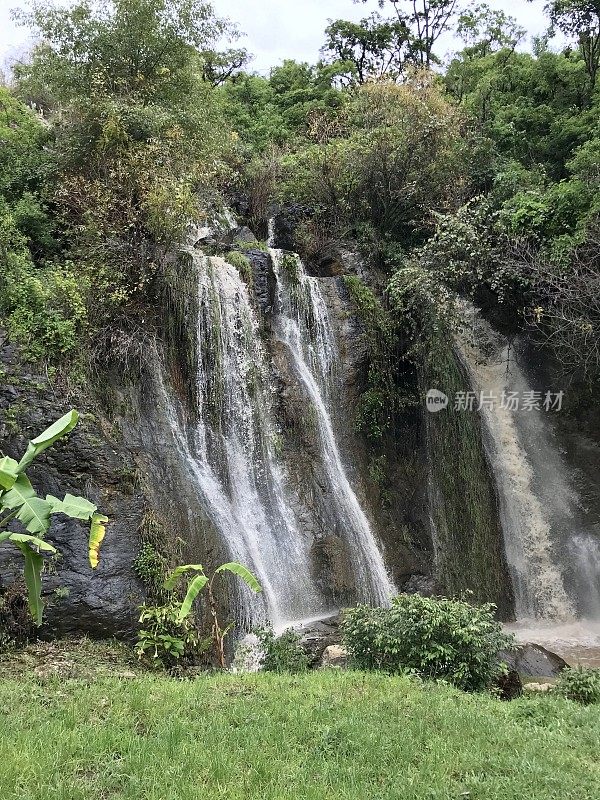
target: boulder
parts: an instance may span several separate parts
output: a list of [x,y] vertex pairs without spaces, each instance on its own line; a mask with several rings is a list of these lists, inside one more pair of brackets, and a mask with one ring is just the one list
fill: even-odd
[[321,668],[338,668],[342,669],[347,668],[349,660],[349,656],[347,651],[342,645],[328,645],[325,649],[321,658]]
[[233,244],[241,245],[248,244],[254,244],[257,240],[255,235],[249,227],[245,226],[241,226],[234,230],[233,235]]
[[328,647],[334,645],[339,645],[340,641],[339,618],[335,617],[330,619],[314,622],[299,632],[301,635],[300,644],[309,659],[309,667],[317,667],[321,662],[323,654]]
[[553,688],[553,684],[549,683],[544,683],[532,682],[524,684],[524,691],[532,693],[543,693],[551,691]]
[[503,651],[499,654],[500,660],[507,664],[509,670],[516,670],[521,676],[538,678],[542,677],[549,678],[557,677],[561,672],[569,666],[565,660],[540,645],[532,643],[526,643],[511,651]]
[[402,587],[402,591],[407,594],[418,594],[424,597],[433,597],[442,593],[434,577],[428,575],[416,574],[411,574]]

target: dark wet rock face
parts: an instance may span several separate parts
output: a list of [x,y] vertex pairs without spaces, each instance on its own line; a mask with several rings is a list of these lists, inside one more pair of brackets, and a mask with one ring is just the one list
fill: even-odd
[[[135,376],[105,365],[103,404],[84,414],[80,425],[68,440],[43,454],[30,475],[41,494],[84,494],[110,518],[99,569],[92,571],[87,560],[87,529],[76,521],[57,518],[50,535],[63,557],[48,565],[44,579],[44,594],[48,601],[47,632],[77,632],[133,638],[138,626],[139,606],[146,596],[135,565],[149,513],[155,522],[157,547],[170,563],[203,563],[209,571],[232,557],[199,487],[192,440],[198,424],[196,331],[198,322],[195,273],[191,272],[184,291],[177,292],[171,313],[179,316],[159,334],[153,352],[145,352]],[[382,444],[386,465],[384,479],[373,477],[370,444],[356,426],[356,410],[368,378],[369,346],[340,271],[357,274],[362,264],[342,256],[323,270],[317,282],[328,312],[338,355],[329,401],[331,421],[345,473],[382,551],[390,574],[397,589],[430,595],[441,593],[435,581],[427,499],[427,461],[422,428],[417,414],[392,431]],[[306,576],[322,596],[324,612],[353,604],[360,595],[354,554],[346,531],[347,513],[340,511],[315,408],[274,319],[277,287],[271,256],[264,249],[245,247],[256,240],[250,228],[239,227],[230,234],[230,246],[238,247],[250,261],[252,309],[258,312],[258,330],[265,349],[281,472],[288,488],[289,507],[308,546],[311,575]],[[24,450],[27,438],[38,434],[74,404],[84,413],[95,391],[85,386],[76,401],[22,364],[16,349],[3,342],[0,360],[6,376],[0,394],[0,436],[5,452],[17,456]],[[338,627],[329,621],[305,631],[304,644],[317,664],[325,648],[339,644]],[[0,547],[0,593],[19,575],[18,553]],[[277,245],[290,245],[294,225],[278,221]],[[223,619],[234,618],[235,596],[221,596]],[[212,234],[207,230],[195,232],[198,242]],[[223,495],[232,489],[223,478]],[[297,220],[305,211],[297,208]]]
[[258,306],[263,315],[270,317],[274,311],[276,290],[276,280],[270,255],[265,251],[257,249],[245,250],[245,255],[249,261],[252,269],[253,279],[253,290],[255,299]]
[[[145,595],[132,567],[139,549],[137,534],[143,510],[143,498],[135,488],[135,465],[107,424],[103,425],[91,414],[83,414],[78,426],[67,439],[44,452],[27,472],[38,494],[60,496],[69,493],[86,496],[110,518],[98,568],[92,571],[88,561],[88,530],[86,524],[60,516],[55,517],[48,539],[56,546],[60,554],[58,558],[48,559],[43,581],[43,594],[47,607],[43,632],[52,633],[82,632],[95,636],[116,636],[130,638],[137,628],[137,607]],[[0,426],[3,453],[18,458],[24,453],[28,439],[37,435],[70,409],[71,405],[43,375],[28,372],[19,359],[18,350],[5,342],[0,350],[0,362],[6,381],[0,391]],[[21,581],[22,559],[16,548],[0,546],[0,593],[10,592],[10,587]]]
[[278,248],[290,251],[298,251],[299,245],[297,235],[299,225],[309,217],[310,211],[307,207],[300,204],[289,204],[274,210],[274,246]]
[[[334,331],[339,355],[338,370],[338,394],[336,412],[333,422],[342,457],[359,500],[366,512],[375,535],[383,549],[387,566],[398,590],[414,574],[421,574],[425,580],[432,573],[432,555],[428,527],[428,513],[426,492],[427,474],[424,446],[417,420],[407,421],[400,437],[394,431],[383,444],[386,468],[382,481],[375,481],[371,475],[370,464],[372,452],[366,439],[356,428],[356,411],[366,384],[369,359],[368,345],[361,322],[356,316],[343,277],[319,278],[319,285],[327,306]],[[352,261],[347,268],[353,272],[356,266]]]

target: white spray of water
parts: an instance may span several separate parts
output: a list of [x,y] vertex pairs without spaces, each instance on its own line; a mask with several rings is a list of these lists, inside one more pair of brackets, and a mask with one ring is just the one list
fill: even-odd
[[572,536],[568,545],[568,554],[573,565],[578,594],[582,599],[582,605],[588,618],[600,621],[600,538],[586,533],[579,533]]
[[171,403],[167,405],[170,426],[181,454],[191,470],[202,507],[222,537],[232,558],[243,563],[255,572],[262,586],[266,612],[261,601],[242,588],[238,603],[244,610],[246,628],[264,622],[266,616],[276,627],[303,616],[325,616],[330,610],[315,586],[311,573],[310,542],[300,530],[291,509],[283,475],[275,453],[276,428],[273,421],[271,391],[265,354],[258,328],[258,323],[246,286],[235,269],[224,260],[193,254],[198,271],[199,305],[198,343],[198,414],[196,423],[187,436]]
[[[488,436],[484,437],[498,486],[501,518],[507,559],[512,577],[517,617],[559,620],[567,620],[574,617],[575,611],[564,585],[563,577],[557,562],[550,518],[534,488],[534,471],[523,446],[515,417],[516,411],[511,409],[507,399],[516,382],[524,387],[527,382],[516,362],[510,359],[510,350],[506,344],[479,315],[472,307],[468,312],[471,318],[470,335],[461,338],[459,342],[460,354],[472,377],[473,384],[476,389],[496,398],[494,406],[484,405],[481,411]],[[521,413],[540,415],[536,410]],[[501,398],[505,398],[504,407],[501,407]]]
[[332,423],[332,405],[335,400],[334,377],[338,353],[327,309],[317,279],[307,275],[299,257],[270,248],[278,284],[277,317],[277,334],[288,347],[297,376],[304,388],[314,411],[318,427],[321,456],[332,492],[332,501],[344,527],[343,533],[350,547],[359,595],[364,602],[380,605],[388,604],[395,589],[386,569],[383,558],[368,521],[348,478],[337,443]]

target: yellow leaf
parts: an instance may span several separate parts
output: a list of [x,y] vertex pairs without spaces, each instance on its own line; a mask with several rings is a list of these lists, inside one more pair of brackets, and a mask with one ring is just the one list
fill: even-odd
[[96,569],[99,563],[99,555],[100,547],[105,536],[106,530],[105,523],[108,523],[108,517],[100,514],[94,514],[91,522],[89,542],[89,561],[92,569]]

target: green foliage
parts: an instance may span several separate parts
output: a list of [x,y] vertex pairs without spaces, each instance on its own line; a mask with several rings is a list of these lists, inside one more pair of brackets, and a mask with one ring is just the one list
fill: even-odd
[[0,194],[10,203],[18,202],[28,190],[32,192],[43,180],[49,167],[49,156],[44,147],[51,138],[49,129],[35,113],[11,94],[6,87],[0,85],[0,141],[2,145],[2,158],[0,162]]
[[263,153],[274,145],[280,146],[306,136],[313,117],[318,114],[333,115],[344,101],[343,93],[332,85],[335,77],[335,69],[321,64],[315,66],[286,59],[281,65],[272,69],[268,78],[245,74],[239,75],[219,88],[219,94],[222,99],[225,115],[240,137],[242,144],[251,152]]
[[470,57],[487,55],[492,52],[506,48],[514,48],[525,36],[526,30],[520,27],[514,17],[507,15],[504,11],[493,9],[485,2],[467,7],[461,14],[457,23],[457,33],[467,44]]
[[451,205],[463,170],[464,140],[460,137],[459,118],[432,78],[409,81],[400,86],[388,83],[367,83],[351,97],[333,123],[325,118],[317,118],[311,130],[312,143],[297,152],[282,159],[283,181],[280,186],[281,197],[308,205],[330,236],[342,237],[359,234],[371,250],[381,251],[386,241],[410,242],[423,236],[427,230],[430,213]]
[[[44,676],[44,666],[15,654],[1,659],[0,706],[0,737],[7,750],[0,762],[0,796],[5,800],[42,800],[41,786],[52,786],[57,797],[99,799],[117,793],[130,800],[144,790],[144,800],[191,800],[201,797],[243,800],[340,798],[358,800],[456,800],[469,794],[478,800],[597,800],[600,718],[597,707],[582,707],[558,697],[526,697],[507,703],[485,695],[474,697],[451,688],[382,675],[319,669],[301,676],[260,673],[255,675],[209,674],[198,680],[176,680],[161,674],[140,673],[112,644],[102,659],[98,643],[78,644],[53,642]],[[56,679],[48,669],[56,663],[75,664],[57,673],[76,680]]]
[[230,251],[225,257],[226,261],[237,269],[240,275],[247,284],[251,286],[252,284],[253,277],[251,265],[249,259],[244,254],[237,251]]
[[[97,512],[97,507],[85,499],[68,494],[61,500],[50,495],[43,499],[36,494],[25,472],[36,457],[71,432],[78,422],[79,416],[76,411],[70,411],[40,435],[30,441],[25,453],[19,462],[7,456],[0,459],[0,544],[6,542],[15,546],[24,557],[24,577],[27,588],[30,612],[37,625],[41,625],[44,605],[41,594],[41,574],[44,563],[42,553],[57,553],[56,549],[43,539],[49,530],[51,515],[60,514],[90,522],[90,564],[93,569],[98,565],[98,550],[104,535],[104,523],[109,520]],[[26,533],[15,531],[8,524],[18,521]]]
[[78,339],[85,329],[87,318],[85,305],[86,279],[78,276],[72,263],[52,262],[58,246],[46,207],[37,192],[44,191],[49,155],[44,147],[49,135],[47,129],[32,112],[9,95],[5,89],[0,89],[0,107],[3,112],[0,121],[0,139],[3,149],[3,160],[0,169],[0,258],[4,266],[0,274],[0,314],[9,336],[22,345],[25,357],[35,360],[47,359],[59,361],[75,350]]
[[220,566],[215,570],[210,578],[205,575],[203,566],[199,564],[182,565],[178,567],[167,576],[164,586],[167,591],[173,591],[182,577],[189,573],[193,575],[188,585],[184,599],[180,605],[175,619],[180,625],[190,616],[194,602],[203,589],[207,588],[208,603],[212,620],[212,640],[220,668],[225,668],[224,639],[231,628],[232,624],[222,628],[219,620],[218,605],[213,589],[214,582],[218,575],[227,572],[240,578],[250,590],[257,593],[263,590],[253,574],[244,566],[236,562],[229,562]]
[[[409,2],[403,3],[399,0],[379,0],[379,8],[389,8],[393,16],[386,22],[393,25],[399,23],[402,28],[410,46],[409,53],[415,66],[429,68],[432,64],[439,63],[439,59],[434,52],[434,48],[442,35],[446,32],[453,21],[459,8],[457,0],[424,0],[420,2]],[[368,0],[356,0],[356,2],[368,3]]]
[[551,0],[546,5],[546,9],[549,14],[552,25],[568,36],[575,38],[584,61],[590,82],[590,92],[594,91],[600,67],[600,4],[595,0]]
[[489,688],[501,669],[497,652],[510,646],[513,639],[502,632],[502,626],[494,620],[495,607],[489,603],[478,608],[462,601],[436,598],[426,598],[416,595],[403,595],[393,599],[391,608],[376,608],[361,606],[345,611],[342,627],[343,640],[357,666],[363,669],[374,669],[393,673],[405,670],[415,670],[422,678],[444,680],[465,691],[479,691]]
[[7,260],[8,269],[0,277],[0,311],[3,315],[7,331],[12,340],[19,343],[24,357],[35,361],[44,360],[60,363],[74,354],[88,325],[88,314],[86,304],[86,279],[77,278],[70,263],[62,267],[51,266],[37,270],[23,250],[20,255],[10,253]]
[[142,605],[139,621],[142,626],[138,633],[136,652],[140,658],[148,656],[167,667],[171,667],[182,659],[189,662],[195,660],[210,647],[210,641],[200,638],[193,615],[188,614],[185,619],[180,619],[180,604],[172,597],[171,600],[160,606]]
[[[50,151],[54,172],[47,194],[62,232],[68,257],[78,264],[77,274],[89,285],[94,302],[93,327],[114,323],[115,308],[146,300],[156,277],[158,261],[163,251],[181,238],[189,221],[207,209],[221,181],[230,176],[236,147],[234,136],[228,135],[212,85],[203,79],[201,50],[209,48],[229,27],[214,16],[211,5],[197,0],[121,0],[117,2],[83,0],[65,9],[38,2],[21,18],[44,42],[35,48],[29,62],[16,69],[17,90],[24,99],[33,100],[47,110],[53,139]],[[36,221],[29,213],[29,227]]]
[[261,669],[268,672],[283,673],[302,673],[307,671],[309,660],[300,643],[301,636],[291,628],[277,636],[270,627],[256,631],[260,644],[264,651],[261,661]]
[[595,669],[579,666],[567,669],[562,671],[554,691],[568,699],[584,705],[596,704],[600,703],[600,669]]
[[371,289],[358,276],[345,276],[344,281],[358,316],[363,325],[366,348],[369,360],[367,384],[356,413],[356,428],[367,436],[372,444],[380,443],[385,434],[391,430],[397,414],[414,400],[407,392],[406,382],[400,379],[401,358],[399,352],[398,329],[394,318]]
[[326,41],[322,50],[347,85],[361,85],[370,80],[385,78],[394,80],[400,77],[404,71],[407,63],[414,63],[415,50],[409,28],[405,21],[392,19],[385,20],[376,12],[358,22],[339,20],[330,23],[326,29]]
[[257,240],[252,241],[239,243],[238,246],[242,251],[259,250],[263,252],[267,252],[268,250],[267,244],[265,242],[261,242]]
[[152,543],[146,541],[141,544],[140,550],[134,564],[134,571],[143,584],[151,597],[159,599],[163,598],[165,594],[164,585],[167,574],[167,562],[165,558],[156,548]]

